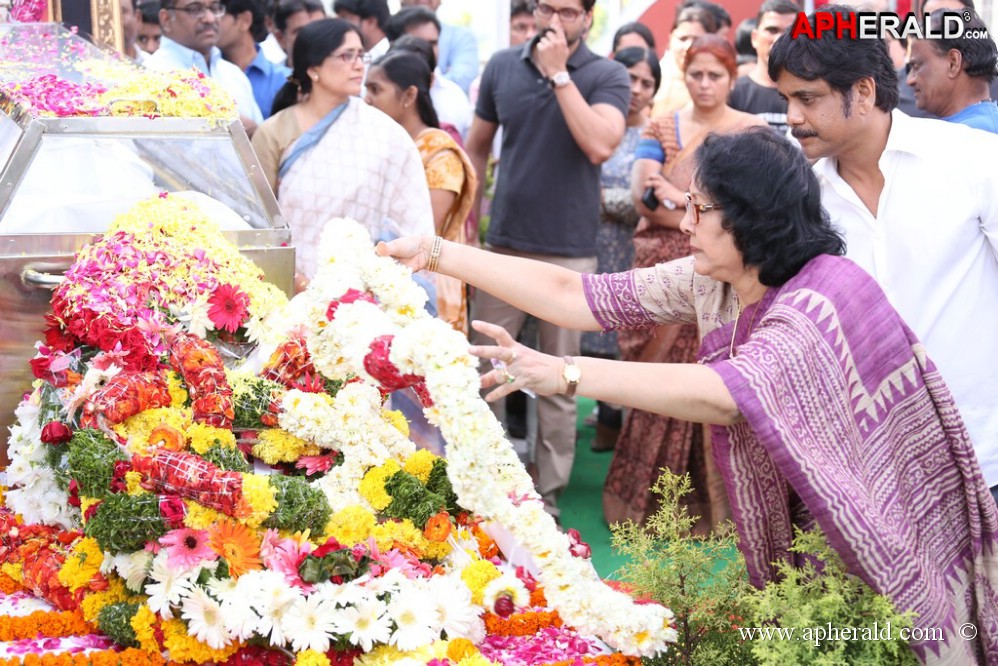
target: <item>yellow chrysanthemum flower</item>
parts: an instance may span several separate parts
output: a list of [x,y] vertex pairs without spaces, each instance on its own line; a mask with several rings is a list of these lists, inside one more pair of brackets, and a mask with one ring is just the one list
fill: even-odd
[[213,509],[203,506],[196,502],[189,500],[184,500],[187,511],[184,521],[184,525],[189,528],[203,530],[214,524],[229,519],[223,514]]
[[109,585],[105,590],[86,595],[80,605],[84,618],[88,622],[95,623],[97,618],[104,607],[112,604],[130,601],[137,598],[126,587],[124,581],[117,577],[113,577],[108,580]]
[[325,654],[309,649],[298,654],[294,663],[294,666],[330,666],[331,663]]
[[365,508],[359,505],[353,505],[344,508],[332,515],[326,526],[324,536],[334,538],[340,543],[346,546],[351,546],[361,543],[366,542],[375,527],[377,521],[374,515]]
[[143,478],[141,473],[133,470],[125,473],[126,491],[128,495],[137,495],[149,492],[141,486],[141,483]]
[[382,645],[376,647],[371,651],[355,658],[355,666],[392,666],[407,654],[390,645]]
[[408,438],[410,433],[409,423],[402,412],[398,410],[382,410],[381,414],[382,418],[399,431],[404,437]]
[[423,547],[426,543],[421,531],[408,518],[401,521],[391,521],[374,526],[372,534],[380,551],[390,550],[398,544],[403,545],[410,549],[419,557],[423,557]]
[[[93,577],[99,573],[103,558],[103,554],[95,539],[88,537],[83,537],[76,542],[58,573],[59,582],[73,592],[88,585]],[[93,500],[91,504],[97,501]]]
[[144,454],[148,451],[150,433],[161,425],[166,425],[184,432],[192,422],[192,412],[188,409],[179,409],[170,407],[149,409],[139,413],[112,427],[116,433],[127,439],[129,453]]
[[359,492],[375,510],[380,511],[385,509],[391,502],[391,498],[384,489],[386,480],[399,471],[401,467],[397,461],[389,460],[382,465],[370,469],[365,475],[359,487]]
[[168,390],[171,397],[171,407],[180,409],[184,407],[189,397],[188,393],[184,387],[181,377],[175,372],[171,370],[167,372],[168,386]]
[[271,485],[268,476],[253,474],[242,474],[242,489],[243,497],[252,509],[252,514],[243,521],[252,528],[259,528],[266,519],[271,515],[278,505],[275,488]]
[[293,435],[282,429],[269,429],[259,431],[257,441],[252,450],[253,455],[269,465],[275,465],[285,462],[293,462],[306,455],[318,455],[322,453],[319,447]]
[[158,619],[156,615],[149,609],[147,605],[141,604],[134,616],[130,619],[130,625],[142,649],[148,652],[159,652],[160,648],[155,636],[154,626]]
[[23,579],[22,567],[22,563],[10,563],[6,562],[0,565],[0,571],[16,582],[21,583]]
[[218,650],[211,648],[187,633],[187,626],[183,621],[173,618],[162,623],[165,647],[169,651],[171,660],[177,662],[188,662],[200,664],[224,662],[236,652],[243,645],[239,642],[234,642],[230,645]]
[[232,449],[237,447],[235,436],[231,430],[219,428],[199,423],[193,423],[186,430],[186,434],[189,440],[189,445],[192,450],[200,455],[204,455],[212,446],[217,445]]
[[456,638],[448,642],[447,651],[447,658],[452,661],[456,662],[469,657],[480,653],[473,642],[465,638]]
[[428,480],[434,464],[438,457],[428,450],[424,449],[419,449],[406,459],[403,469],[419,479],[421,483],[426,484]]
[[496,566],[491,562],[487,560],[475,560],[464,568],[461,573],[461,579],[468,587],[472,594],[472,599],[475,604],[482,604],[483,592],[488,583],[502,575]]

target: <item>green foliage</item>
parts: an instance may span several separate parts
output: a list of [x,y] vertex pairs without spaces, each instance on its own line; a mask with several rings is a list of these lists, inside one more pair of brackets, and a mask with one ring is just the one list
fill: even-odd
[[202,457],[222,470],[244,473],[250,472],[251,468],[242,452],[237,448],[214,444],[206,450]]
[[847,573],[845,565],[821,533],[797,531],[791,551],[809,555],[803,567],[798,568],[787,562],[776,562],[780,578],[749,598],[751,626],[796,628],[794,639],[757,639],[752,641],[752,652],[762,664],[810,664],[825,666],[842,664],[897,665],[919,663],[905,640],[901,639],[901,629],[912,626],[914,614],[898,614],[888,598],[878,594],[860,579]]
[[99,629],[119,645],[128,648],[139,648],[140,644],[130,623],[132,619],[138,611],[140,604],[120,602],[107,605],[100,610],[97,620]]
[[432,492],[413,475],[403,470],[397,472],[387,479],[385,483],[385,491],[393,499],[382,513],[387,517],[401,520],[408,518],[418,528],[423,529],[429,520],[446,507],[446,501],[442,495]]
[[464,510],[458,503],[458,498],[452,487],[451,483],[447,474],[447,462],[445,458],[439,458],[434,461],[425,487],[432,493],[438,494],[444,498],[445,506],[446,510],[452,515],[456,516]]
[[83,429],[75,432],[68,445],[68,474],[77,480],[80,496],[102,499],[110,495],[109,488],[113,475],[115,462],[129,460],[126,456],[120,452],[114,442],[101,432],[95,429]]
[[331,514],[331,510],[326,497],[322,491],[309,485],[303,478],[274,475],[268,478],[276,490],[277,507],[271,515],[264,523],[264,527],[286,530],[294,532],[308,530],[317,535],[322,534]]
[[261,416],[268,412],[271,402],[284,392],[284,388],[276,382],[259,377],[240,378],[240,390],[234,392],[233,397],[235,416],[233,424],[233,429],[258,429],[265,426],[260,420]]
[[729,525],[710,537],[691,536],[688,531],[698,518],[689,516],[679,500],[692,489],[689,479],[664,470],[651,491],[660,498],[660,509],[643,528],[632,523],[611,526],[613,547],[629,556],[630,563],[620,570],[621,578],[633,585],[636,596],[650,597],[672,609],[676,616],[678,644],[663,655],[642,659],[645,665],[736,666],[758,664],[769,666],[806,665],[810,666],[905,665],[918,663],[902,636],[901,629],[912,626],[912,614],[897,614],[890,600],[847,572],[844,563],[819,532],[797,532],[791,551],[803,555],[804,566],[798,569],[789,562],[776,562],[778,577],[761,591],[749,585],[743,558],[737,548],[737,539]]
[[160,514],[158,495],[146,493],[134,496],[123,494],[109,494],[100,504],[96,512],[85,524],[84,533],[97,541],[102,551],[131,553],[143,549],[147,541],[156,541],[167,531],[167,527]]
[[629,563],[620,570],[621,579],[634,585],[636,596],[649,597],[669,607],[675,613],[678,644],[663,655],[643,660],[646,665],[700,664],[740,666],[753,663],[749,646],[741,641],[736,627],[747,613],[747,598],[752,593],[743,560],[737,550],[735,536],[690,536],[689,530],[699,517],[690,516],[679,500],[691,490],[690,480],[664,470],[651,491],[660,498],[660,510],[642,527],[631,522],[612,526],[612,544],[616,549],[629,556]]
[[369,572],[371,559],[368,555],[355,556],[350,548],[342,548],[317,557],[313,554],[308,554],[299,567],[299,574],[304,581],[310,583],[319,583],[332,580],[338,584],[356,579]]
[[39,401],[38,426],[41,428],[51,421],[55,421],[68,422],[68,417],[67,412],[59,395],[58,389],[48,382],[41,383],[39,394]]

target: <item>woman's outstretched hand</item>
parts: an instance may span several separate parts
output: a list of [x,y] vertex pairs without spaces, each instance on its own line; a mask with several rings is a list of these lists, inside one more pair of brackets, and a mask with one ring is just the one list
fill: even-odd
[[494,402],[518,390],[532,391],[540,395],[553,395],[565,390],[561,372],[564,363],[562,359],[539,352],[516,342],[508,332],[500,326],[477,320],[471,322],[473,328],[495,340],[497,344],[493,346],[471,346],[469,350],[471,354],[480,358],[492,360],[493,369],[481,374],[481,389],[495,388],[486,395],[486,401]]
[[392,257],[415,272],[426,268],[429,262],[429,256],[432,248],[433,236],[413,236],[403,237],[386,242],[382,241],[376,245],[375,251],[379,256]]

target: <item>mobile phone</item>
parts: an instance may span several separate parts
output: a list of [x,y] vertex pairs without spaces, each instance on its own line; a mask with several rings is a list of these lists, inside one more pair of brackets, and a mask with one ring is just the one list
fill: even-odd
[[642,204],[651,211],[655,211],[659,207],[660,201],[656,195],[653,187],[648,187],[642,195],[641,200]]

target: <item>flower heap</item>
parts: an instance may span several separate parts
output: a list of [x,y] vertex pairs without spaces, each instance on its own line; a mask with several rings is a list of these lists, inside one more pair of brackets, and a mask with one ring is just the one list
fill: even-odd
[[[514,570],[500,562],[497,545],[455,492],[454,479],[471,502],[485,503],[467,490],[487,469],[452,470],[453,463],[413,448],[403,417],[384,408],[385,390],[416,387],[441,424],[464,416],[469,434],[502,437],[497,425],[470,405],[475,373],[466,351],[431,353],[435,372],[400,365],[397,352],[429,338],[434,328],[419,309],[426,298],[396,263],[374,257],[366,232],[354,223],[342,224],[341,264],[331,257],[286,336],[270,344],[260,373],[225,368],[211,340],[225,333],[269,341],[279,338],[266,322],[278,316],[269,288],[189,203],[167,197],[143,203],[82,252],[53,299],[54,312],[32,366],[38,381],[18,408],[9,444],[12,461],[0,516],[0,583],[25,589],[71,615],[37,623],[48,637],[97,628],[123,647],[183,663],[288,663],[287,654],[306,665],[418,663],[457,666],[575,662],[616,663],[597,642],[585,639],[545,607],[544,587],[523,569]],[[497,492],[512,493],[523,506],[538,506],[527,478],[509,463]],[[549,566],[541,574],[558,582],[558,568]],[[557,550],[562,544],[554,531],[546,547]],[[321,295],[333,283],[339,286],[335,298]]]
[[448,444],[448,474],[461,506],[504,526],[534,558],[548,599],[567,623],[587,633],[596,634],[612,646],[628,654],[653,655],[676,639],[670,611],[658,605],[638,605],[626,594],[611,589],[602,583],[588,559],[573,556],[571,537],[558,531],[500,426],[479,395],[479,378],[465,338],[441,321],[431,318],[422,308],[427,296],[407,279],[409,270],[390,260],[375,256],[367,231],[355,221],[341,219],[329,221],[319,247],[320,264],[308,291],[308,345],[316,368],[329,378],[360,377],[377,383],[384,373],[371,372],[386,360],[393,366],[392,386],[425,384],[429,397],[423,401],[429,422],[439,426]]
[[73,63],[73,67],[85,74],[87,80],[76,82],[52,72],[29,75],[0,86],[0,90],[37,117],[59,117],[130,116],[196,118],[231,121],[239,117],[232,97],[204,74],[196,70],[163,72],[147,70],[122,61],[88,60]]

